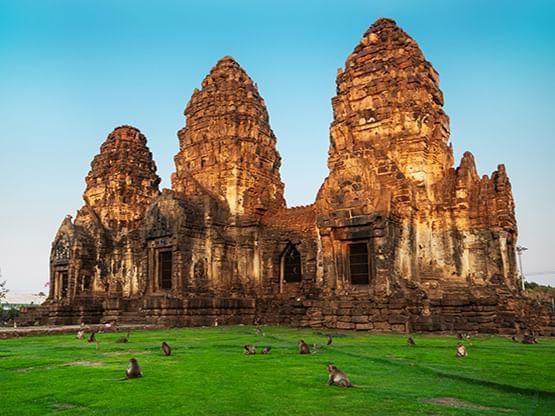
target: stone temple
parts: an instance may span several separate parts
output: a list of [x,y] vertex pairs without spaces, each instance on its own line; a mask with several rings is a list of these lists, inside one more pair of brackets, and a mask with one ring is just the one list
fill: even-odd
[[337,94],[332,100],[334,119],[330,127],[329,172],[312,205],[287,208],[280,173],[281,160],[265,103],[252,79],[232,57],[222,57],[194,92],[185,110],[186,126],[178,132],[179,143],[171,189],[158,190],[160,181],[145,137],[136,127],[122,126],[110,133],[93,160],[86,181],[84,204],[73,221],[70,215],[62,223],[52,243],[49,298],[40,311],[44,323],[94,323],[112,320],[130,323],[155,323],[179,326],[250,323],[271,323],[344,329],[394,331],[473,331],[508,334],[528,330],[555,334],[553,317],[533,317],[533,306],[522,295],[515,257],[517,230],[511,186],[503,164],[489,176],[478,176],[473,155],[467,152],[456,167],[438,74],[425,58],[416,42],[390,19],[379,19],[369,28],[337,74]]

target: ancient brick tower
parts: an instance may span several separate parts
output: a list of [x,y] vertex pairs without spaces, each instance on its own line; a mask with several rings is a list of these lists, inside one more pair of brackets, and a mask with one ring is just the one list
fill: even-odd
[[175,157],[176,171],[172,178],[172,187],[175,191],[188,195],[204,192],[208,192],[226,205],[232,215],[248,218],[254,215],[262,215],[268,211],[284,207],[283,185],[280,179],[279,170],[281,159],[275,148],[276,138],[269,124],[269,118],[264,102],[252,80],[232,57],[223,57],[202,82],[202,90],[195,90],[185,112],[187,122],[186,127],[179,132],[180,153]]
[[334,119],[331,128],[330,156],[328,162],[330,173],[319,193],[317,203],[322,225],[331,225],[338,234],[340,228],[347,231],[356,225],[358,234],[364,221],[371,235],[374,223],[383,222],[386,232],[385,239],[373,238],[374,250],[392,255],[376,268],[376,288],[388,292],[393,276],[419,282],[429,290],[444,288],[503,284],[513,289],[517,287],[514,252],[516,240],[516,224],[510,184],[502,165],[489,177],[478,178],[472,154],[466,153],[459,167],[453,170],[453,148],[448,144],[449,134],[448,116],[443,111],[443,96],[439,88],[438,75],[414,41],[391,20],[381,19],[366,32],[360,43],[346,61],[345,69],[337,75],[337,96],[333,99]]
[[171,190],[158,191],[159,179],[144,137],[133,127],[120,127],[108,136],[86,179],[85,204],[74,221],[66,217],[53,242],[51,261],[51,293],[43,309],[45,321],[59,323],[96,322],[110,319],[126,322],[154,322],[172,325],[200,325],[261,322],[361,330],[430,331],[470,331],[512,333],[525,328],[555,334],[553,322],[530,318],[530,305],[522,296],[515,267],[516,224],[511,189],[503,164],[490,176],[478,177],[472,154],[467,152],[455,168],[438,75],[414,41],[390,19],[380,19],[369,28],[338,74],[328,163],[329,173],[312,205],[286,208],[279,171],[280,159],[264,102],[249,75],[230,56],[220,60],[195,91],[186,108],[186,126],[178,132],[179,146]]

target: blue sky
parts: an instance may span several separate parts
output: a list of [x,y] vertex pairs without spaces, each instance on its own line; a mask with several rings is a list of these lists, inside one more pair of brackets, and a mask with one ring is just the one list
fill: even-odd
[[248,1],[177,2],[99,1],[95,2],[0,0],[0,268],[12,291],[39,291],[48,279],[48,259],[51,242],[63,217],[81,207],[84,182],[91,161],[109,132],[118,125],[133,124],[147,136],[164,187],[169,187],[169,176],[174,171],[173,158],[178,149],[176,133],[184,124],[183,110],[191,94],[218,59],[225,55],[233,55],[258,85],[265,100],[283,161],[281,173],[289,206],[311,203],[327,172],[326,164],[336,73],[368,27],[379,17],[391,17],[417,41],[439,73],[451,122],[452,139],[457,163],[465,150],[474,152],[480,174],[490,174],[499,163],[505,163],[513,186],[521,244],[529,248],[522,260],[529,279],[555,284],[555,175],[552,167],[555,154],[555,2],[529,1]]

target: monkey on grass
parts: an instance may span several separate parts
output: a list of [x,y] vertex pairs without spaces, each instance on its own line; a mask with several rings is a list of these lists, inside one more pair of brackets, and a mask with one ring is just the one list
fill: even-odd
[[535,336],[529,334],[525,334],[522,341],[523,344],[537,344],[538,342]]
[[171,356],[172,350],[169,344],[164,341],[161,346],[165,356]]
[[458,357],[463,358],[468,356],[468,354],[465,348],[464,344],[459,342],[457,345],[456,352],[456,357]]
[[257,354],[256,353],[256,347],[251,344],[248,344],[244,345],[244,354],[251,355]]
[[327,366],[327,371],[328,369],[329,376],[327,384],[330,385],[336,385],[340,387],[355,387],[351,383],[346,374],[341,370],[334,365],[330,363]]
[[304,340],[300,340],[298,344],[299,352],[301,354],[311,354],[310,347],[306,344]]
[[127,333],[127,336],[118,338],[116,341],[116,343],[128,343],[129,341],[130,331],[128,329]]
[[129,379],[134,378],[138,378],[143,376],[140,369],[138,362],[135,358],[131,358],[129,361],[129,366],[127,370],[126,371],[126,378]]

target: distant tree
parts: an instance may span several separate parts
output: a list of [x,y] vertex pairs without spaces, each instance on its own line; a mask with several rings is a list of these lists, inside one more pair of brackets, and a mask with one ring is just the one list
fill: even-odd
[[[4,299],[6,295],[9,291],[6,287],[6,281],[0,281],[0,304],[3,299]],[[0,278],[2,277],[1,270],[0,271]]]
[[538,300],[538,301],[547,302],[553,306],[555,297],[555,288],[549,285],[545,285],[539,284],[535,282],[525,282],[525,295],[530,298]]
[[524,285],[525,289],[535,289],[539,287],[540,285],[538,283],[534,282],[525,282]]
[[5,314],[5,319],[6,317],[8,321],[12,321],[18,318],[20,313],[18,309],[14,307],[11,307],[11,308],[7,310]]

